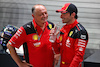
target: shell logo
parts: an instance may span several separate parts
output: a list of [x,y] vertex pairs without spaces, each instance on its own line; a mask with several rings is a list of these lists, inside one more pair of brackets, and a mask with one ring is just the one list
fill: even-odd
[[38,40],[38,35],[36,34],[34,35],[33,36],[32,38],[35,40]]

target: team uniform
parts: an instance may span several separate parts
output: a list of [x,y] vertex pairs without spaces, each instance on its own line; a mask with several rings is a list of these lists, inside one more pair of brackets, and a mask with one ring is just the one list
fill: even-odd
[[88,34],[84,27],[79,23],[78,23],[76,19],[75,22],[69,25],[65,24],[67,25],[64,25],[60,31],[60,35],[58,39],[59,40],[55,40],[57,41],[53,44],[54,50],[55,48],[55,53],[61,53],[61,62],[60,67],[81,67],[81,62],[83,61],[83,57],[85,52],[86,46],[88,42]]
[[30,22],[19,28],[19,29],[14,36],[10,39],[9,44],[10,42],[11,46],[18,48],[24,43],[28,44],[27,45],[28,53],[29,58],[28,56],[29,59],[29,63],[33,65],[33,67],[53,67],[54,53],[53,54],[51,43],[49,41],[49,36],[50,38],[49,34],[51,29],[52,28],[54,27],[53,23],[50,22],[46,22],[45,29],[44,31],[36,24],[34,18],[33,21],[34,22]]

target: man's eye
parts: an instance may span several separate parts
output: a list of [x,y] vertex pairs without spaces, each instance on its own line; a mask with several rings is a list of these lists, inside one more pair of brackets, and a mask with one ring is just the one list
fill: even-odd
[[39,14],[39,16],[42,16],[42,14]]

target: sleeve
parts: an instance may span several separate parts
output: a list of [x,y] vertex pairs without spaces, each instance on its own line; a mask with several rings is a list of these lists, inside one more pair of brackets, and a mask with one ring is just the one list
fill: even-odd
[[16,33],[14,35],[9,41],[10,45],[14,47],[19,48],[25,41],[26,33],[23,27],[20,27]]
[[59,42],[58,44],[56,39],[55,43],[52,43],[52,46],[54,49],[55,54],[59,54],[60,53],[60,49]]
[[82,61],[83,61],[83,57],[85,53],[86,46],[88,42],[88,33],[85,31],[79,31],[77,34],[77,36],[74,44],[75,50],[75,55],[69,67],[79,67],[80,66]]
[[56,39],[55,43],[52,44],[54,49],[55,53],[58,54],[60,53],[62,44],[63,38],[63,34],[64,33],[60,32],[60,35],[58,39]]

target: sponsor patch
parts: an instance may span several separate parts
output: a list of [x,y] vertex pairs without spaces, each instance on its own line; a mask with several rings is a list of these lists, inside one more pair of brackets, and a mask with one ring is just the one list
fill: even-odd
[[38,35],[36,34],[34,35],[33,35],[32,39],[34,40],[38,40]]
[[69,34],[70,37],[73,33],[73,32],[72,30]]
[[66,46],[70,48],[71,44],[69,39],[67,39],[66,42]]
[[62,64],[64,64],[66,63],[62,61]]
[[61,35],[59,39],[61,43],[62,40],[62,36]]
[[83,51],[83,48],[81,47],[79,47],[79,51]]
[[52,29],[52,25],[50,24],[48,24],[49,28]]
[[86,42],[86,41],[81,39],[80,38],[78,42],[79,50],[79,51],[83,51],[84,46],[85,48]]
[[[14,43],[11,39],[9,42],[10,46],[11,44],[15,44],[15,41]],[[10,43],[10,41],[11,41],[11,42]]]
[[33,43],[35,47],[39,47],[41,43],[42,42],[35,42],[37,43]]
[[31,26],[29,25],[26,26],[29,28],[31,28]]
[[86,39],[86,35],[81,35],[80,39],[81,38],[82,39]]
[[20,34],[21,35],[23,31],[20,29],[19,29],[14,36],[15,36],[17,40],[18,38],[19,36],[20,38]]

